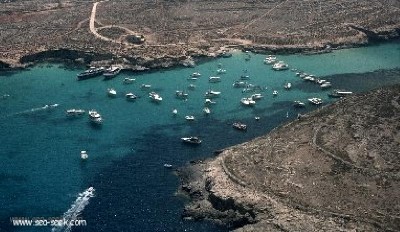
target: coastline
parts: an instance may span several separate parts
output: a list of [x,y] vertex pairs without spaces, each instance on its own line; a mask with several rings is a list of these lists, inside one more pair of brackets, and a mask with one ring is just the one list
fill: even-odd
[[[368,46],[388,42],[399,41],[400,37],[400,29],[396,28],[389,31],[384,31],[380,33],[369,32],[371,35],[364,31],[366,38],[348,43],[340,43],[322,42],[318,45],[275,45],[253,44],[221,44],[209,45],[201,48],[197,47],[190,47],[189,45],[181,46],[185,54],[177,55],[173,55],[160,51],[162,54],[146,56],[133,55],[128,52],[117,54],[94,49],[65,48],[61,47],[57,48],[40,49],[40,51],[33,52],[23,55],[18,59],[0,59],[0,71],[7,71],[22,70],[32,66],[41,62],[52,61],[71,63],[78,65],[91,66],[107,66],[113,64],[118,64],[125,70],[136,72],[174,68],[177,67],[193,67],[199,62],[222,57],[225,52],[231,52],[236,50],[247,51],[259,54],[274,54],[278,55],[287,54],[299,54],[312,55],[332,52],[334,50],[345,49],[364,46]],[[142,49],[146,50],[145,45]]]
[[[400,84],[359,94],[346,98],[308,114],[304,117],[274,129],[266,135],[241,144],[226,148],[215,157],[199,161],[194,161],[177,171],[181,181],[181,186],[177,191],[190,199],[182,214],[183,218],[189,220],[210,220],[236,231],[334,231],[344,230],[383,231],[399,231],[398,215],[392,206],[385,203],[398,201],[397,192],[400,186],[400,178],[392,168],[399,167],[398,159],[392,159],[391,165],[386,164],[387,156],[395,155],[397,149],[396,142],[381,146],[382,134],[396,137],[396,130],[400,125],[392,122],[400,115]],[[358,143],[366,144],[369,152],[365,152],[366,147],[357,147]],[[377,132],[376,128],[385,128],[383,132]]]

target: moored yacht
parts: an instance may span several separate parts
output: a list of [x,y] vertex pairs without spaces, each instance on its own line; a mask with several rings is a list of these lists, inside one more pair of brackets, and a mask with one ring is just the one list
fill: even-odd
[[323,104],[322,103],[322,99],[314,97],[315,98],[311,98],[307,100],[312,104],[317,105]]
[[89,113],[89,118],[92,123],[98,124],[102,124],[103,120],[101,116],[96,110],[92,109],[93,110],[89,110],[88,115]]
[[110,87],[107,91],[108,96],[113,98],[116,97],[117,93],[115,89],[111,88]]
[[257,103],[251,98],[242,98],[240,102],[244,105],[247,106],[253,106]]
[[216,104],[216,102],[211,100],[212,99],[207,98],[206,100],[205,98],[205,103],[203,104],[207,105]]
[[133,83],[136,79],[132,78],[124,78],[123,83],[124,84],[129,84]]
[[276,90],[274,90],[273,93],[272,93],[275,98],[278,94],[278,91]]
[[200,138],[193,136],[191,137],[184,137],[180,139],[185,143],[192,144],[201,144],[202,140]]
[[225,69],[221,69],[221,68],[217,70],[217,73],[220,74],[225,74],[226,72],[226,70]]
[[176,90],[175,94],[177,98],[184,99],[186,99],[187,98],[189,94],[182,90]]
[[149,95],[149,97],[152,101],[157,102],[157,103],[162,101],[163,100],[161,96],[155,92],[150,92]]
[[284,88],[287,90],[291,89],[292,85],[290,82],[286,82],[288,83],[285,83]]
[[221,92],[210,90],[206,92],[205,95],[206,98],[210,98],[219,97],[221,93]]
[[211,111],[208,107],[204,107],[203,110],[203,112],[207,115],[211,113]]
[[84,160],[88,159],[88,155],[86,151],[83,150],[83,152],[82,150],[80,155],[82,160]]
[[305,107],[305,103],[304,103],[300,101],[297,100],[293,102],[293,106],[297,108],[300,108]]
[[132,101],[136,99],[138,97],[133,93],[128,93],[125,95],[127,100],[130,101]]
[[259,93],[255,93],[257,94],[254,94],[251,96],[252,100],[259,100],[264,97]]
[[192,77],[199,77],[202,75],[198,72],[195,72],[190,75]]
[[244,81],[236,81],[233,83],[233,87],[236,88],[240,88],[245,87],[248,83]]
[[195,119],[195,117],[191,115],[187,115],[186,117],[185,115],[185,119],[188,121],[194,121]]
[[209,82],[212,83],[220,82],[221,80],[221,78],[220,77],[212,76],[210,77],[209,78]]
[[90,69],[86,70],[83,72],[78,74],[77,77],[78,80],[83,80],[98,76],[104,73],[104,67],[98,67],[100,68],[92,67]]
[[267,64],[274,64],[277,60],[276,56],[270,55],[264,59],[264,63]]
[[354,93],[350,91],[338,90],[333,90],[332,92],[328,94],[329,97],[336,98],[344,97],[350,95],[351,95]]
[[272,68],[274,70],[278,71],[285,70],[289,69],[289,66],[285,63],[283,61],[279,61],[273,65]]
[[239,122],[235,122],[232,124],[233,128],[234,128],[238,130],[245,131],[247,130],[247,125],[243,123]]
[[121,70],[121,67],[117,66],[112,66],[106,69],[105,70],[103,74],[105,80],[108,80],[113,78],[117,75],[118,75]]
[[329,82],[325,82],[320,85],[321,89],[326,89],[332,87],[332,84]]

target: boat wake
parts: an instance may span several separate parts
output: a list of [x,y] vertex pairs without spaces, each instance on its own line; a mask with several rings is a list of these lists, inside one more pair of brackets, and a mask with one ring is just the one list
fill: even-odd
[[60,105],[56,103],[57,104],[53,104],[47,105],[47,104],[41,107],[34,108],[18,112],[10,114],[4,117],[8,117],[20,115],[24,115],[33,113],[43,111],[54,109],[58,107]]
[[72,224],[68,222],[76,221],[78,217],[84,209],[89,203],[90,198],[94,197],[95,195],[94,196],[95,189],[92,187],[87,188],[84,192],[80,193],[74,203],[72,204],[70,209],[62,215],[63,222],[67,222],[68,223],[63,223],[59,225],[52,228],[52,232],[70,232],[72,228]]

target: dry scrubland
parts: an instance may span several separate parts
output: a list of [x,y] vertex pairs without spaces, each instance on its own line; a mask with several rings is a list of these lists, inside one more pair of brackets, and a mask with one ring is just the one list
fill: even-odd
[[[98,3],[95,25],[100,34],[114,40],[113,42],[105,41],[95,37],[89,30],[89,21],[94,1],[37,0],[33,1],[15,0],[0,0],[0,61],[17,64],[21,57],[43,51],[62,48],[80,51],[109,54],[115,57],[126,57],[133,63],[140,63],[136,58],[151,59],[166,56],[189,56],[193,54],[207,55],[218,50],[221,45],[241,45],[249,47],[267,45],[278,46],[320,48],[327,44],[342,45],[366,43],[369,39],[364,32],[371,38],[378,34],[385,38],[398,36],[400,25],[400,2],[396,0],[310,0],[236,1],[156,0],[152,1],[126,0],[111,0]],[[134,33],[145,35],[146,43],[140,46],[128,44],[125,36]],[[368,31],[359,32],[364,29]]]
[[240,145],[228,148],[214,159],[194,165],[189,170],[190,175],[182,174],[183,183],[182,190],[190,195],[193,201],[186,207],[184,217],[199,219],[206,218],[216,220],[234,228],[249,224],[237,231],[400,231],[400,221],[400,86],[397,86],[347,98],[275,130],[269,134]]

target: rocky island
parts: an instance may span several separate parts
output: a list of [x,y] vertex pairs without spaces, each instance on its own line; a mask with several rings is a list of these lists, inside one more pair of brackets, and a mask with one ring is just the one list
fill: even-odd
[[400,29],[400,8],[397,0],[334,0],[324,1],[314,0],[310,1],[292,0],[256,1],[249,0],[241,1],[220,1],[162,0],[147,1],[131,0],[81,1],[51,0],[25,1],[19,0],[0,0],[0,70],[24,67],[38,61],[52,59],[75,62],[88,65],[98,65],[121,64],[125,69],[142,70],[154,68],[163,68],[179,65],[190,66],[196,61],[203,58],[215,57],[232,48],[244,49],[256,52],[288,53],[305,52],[326,52],[332,49],[365,44],[376,41],[398,38]]
[[400,223],[400,84],[349,97],[304,116],[290,123],[277,128],[266,135],[242,144],[225,149],[217,157],[202,161],[197,161],[179,171],[182,183],[180,191],[190,196],[191,200],[186,206],[182,217],[189,219],[206,219],[221,223],[236,231],[400,231]]

